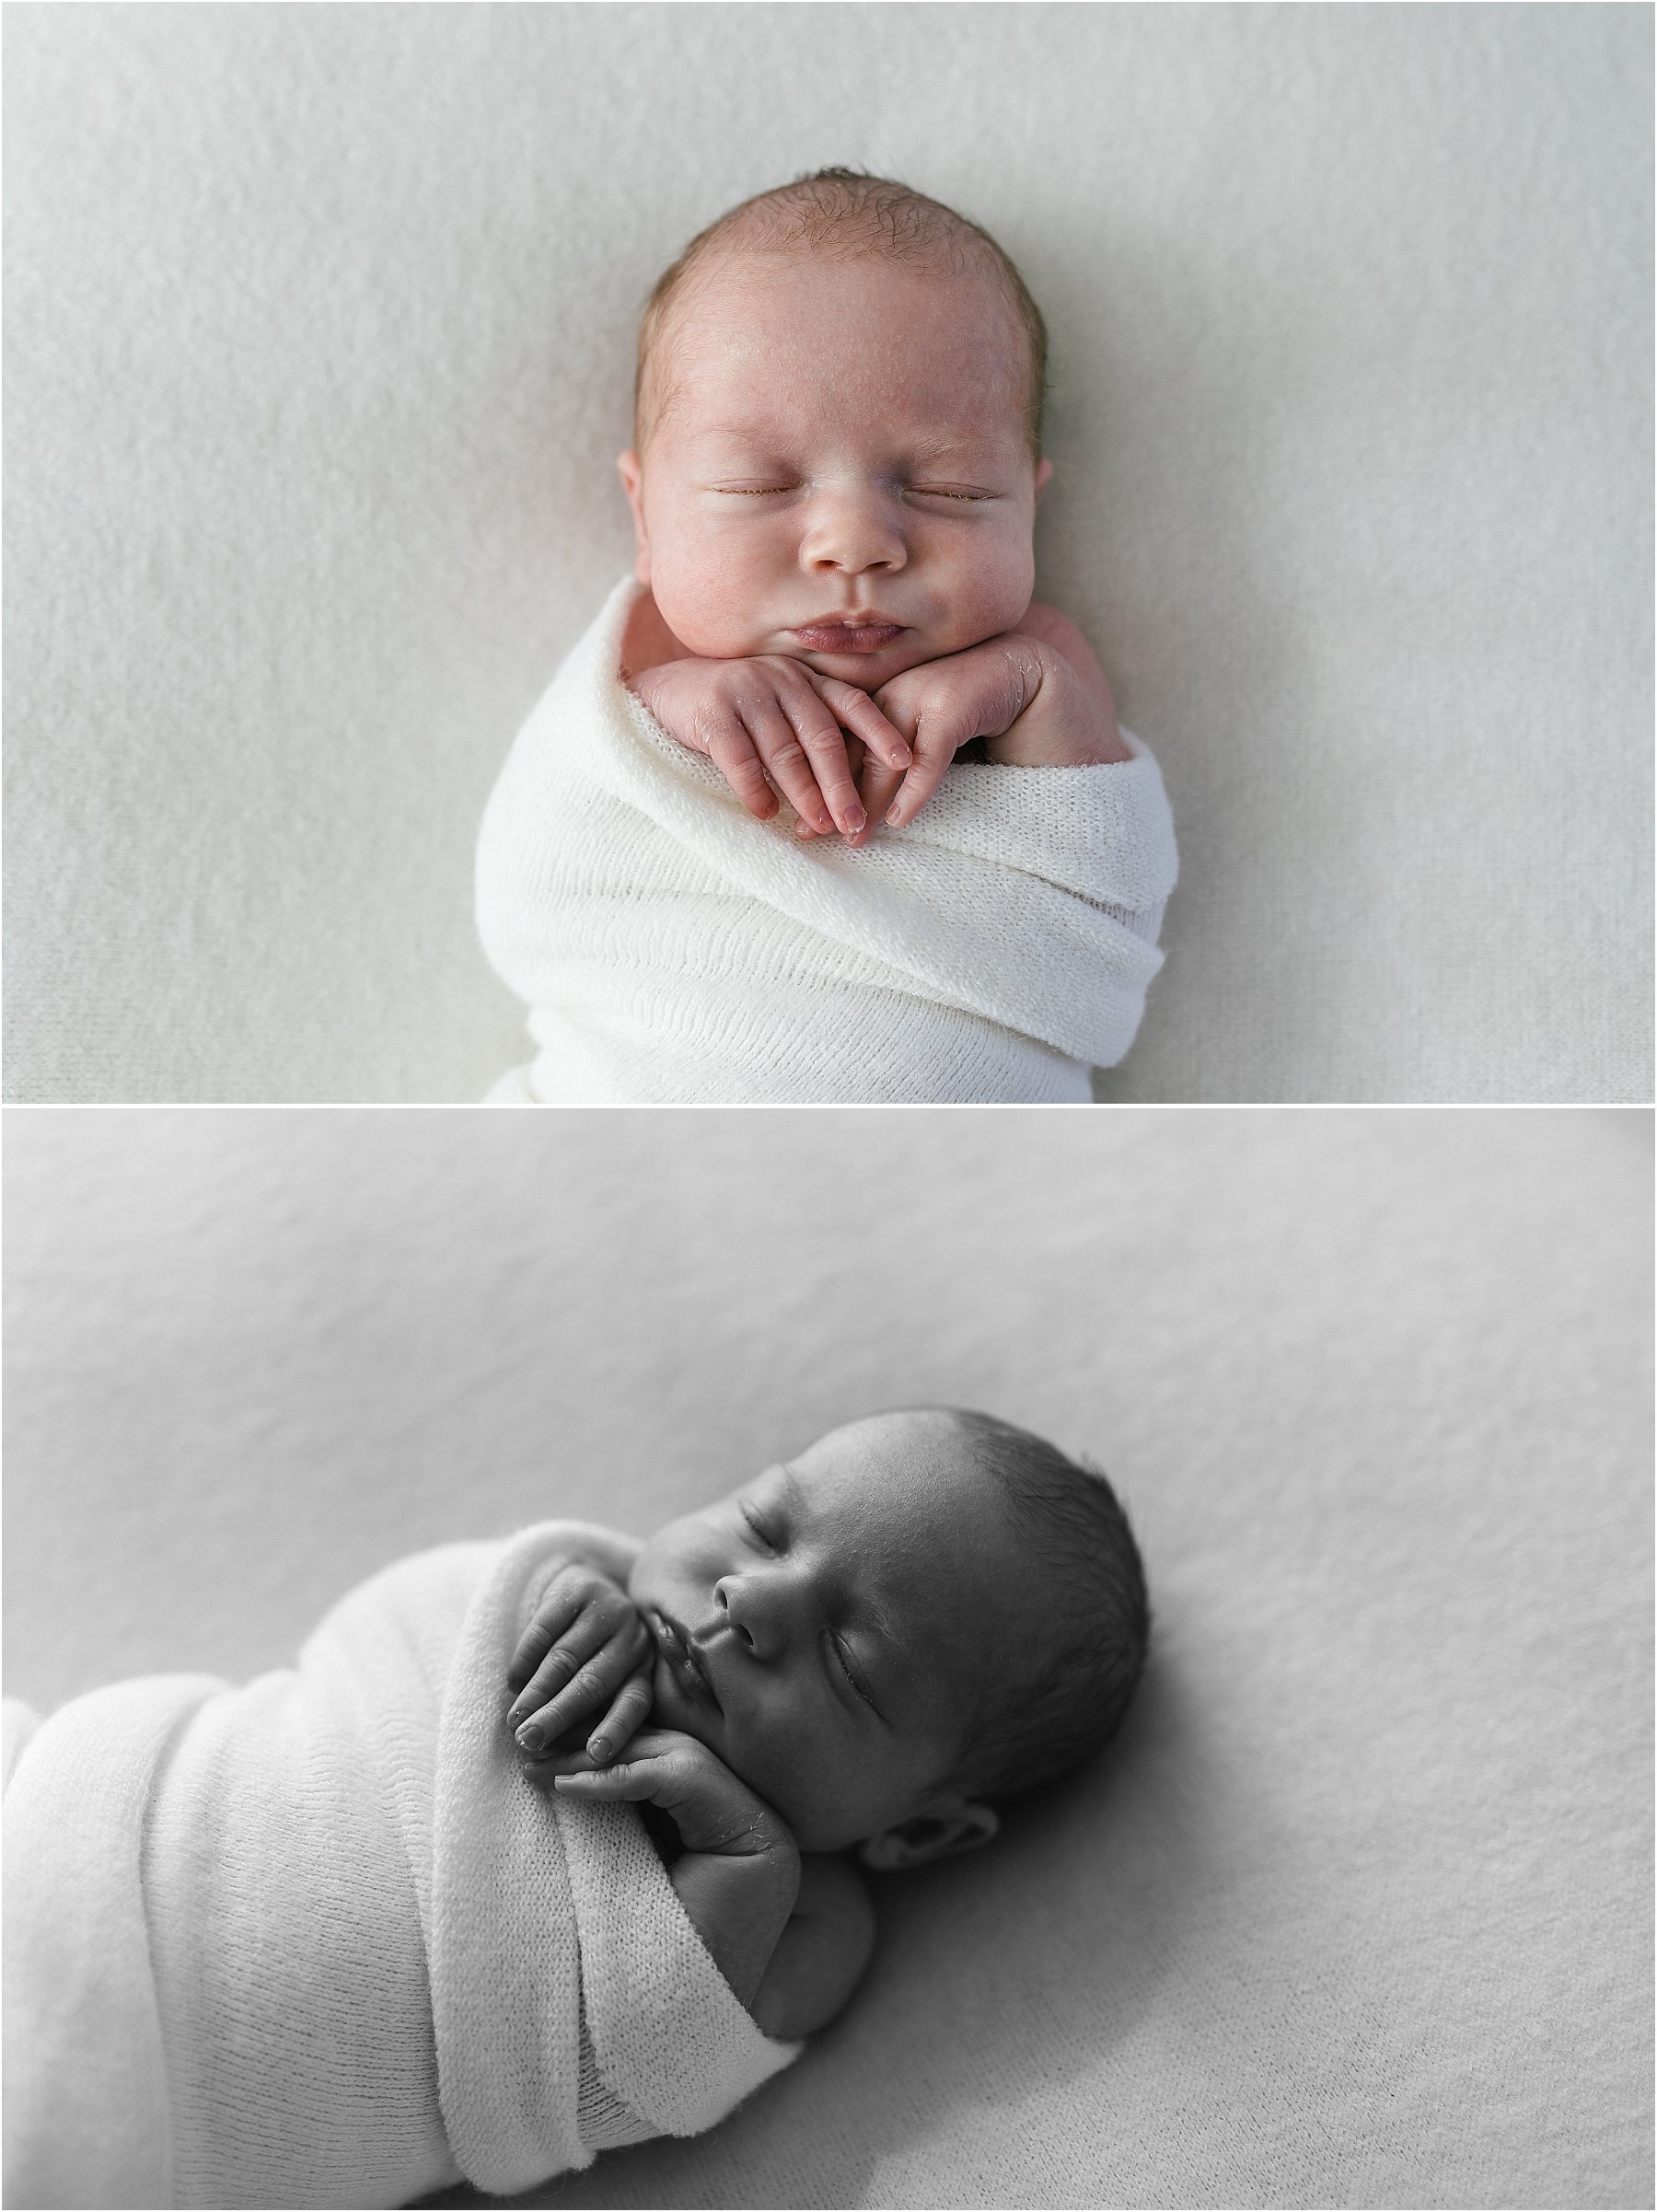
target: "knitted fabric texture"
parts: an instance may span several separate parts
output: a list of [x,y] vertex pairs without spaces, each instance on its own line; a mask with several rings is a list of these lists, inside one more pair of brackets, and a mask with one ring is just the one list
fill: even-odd
[[390,2206],[465,2179],[497,2195],[519,2191],[620,2142],[707,2128],[796,2053],[762,2036],[713,1964],[632,1808],[566,1805],[519,1774],[504,1723],[508,1659],[560,1549],[618,1540],[581,1523],[547,1523],[504,1543],[455,1545],[399,1563],[342,1598],[287,1668],[235,1689],[209,1676],[149,1677],[78,1697],[39,1728],[21,1754],[5,1798],[6,2201],[41,2206]]
[[1064,1101],[1089,1097],[1088,1069],[1126,1054],[1162,957],[1155,942],[1176,869],[1171,819],[1155,760],[1124,732],[1133,758],[1120,765],[1039,769],[957,762],[915,823],[852,852],[837,839],[798,840],[788,806],[770,824],[748,816],[711,763],[671,739],[620,679],[620,643],[639,585],[619,585],[521,730],[485,812],[477,861],[477,917],[485,951],[504,979],[527,1004],[539,1057],[495,1086],[495,1103]]

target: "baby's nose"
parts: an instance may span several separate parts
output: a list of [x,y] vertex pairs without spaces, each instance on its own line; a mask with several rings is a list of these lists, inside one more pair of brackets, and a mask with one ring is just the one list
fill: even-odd
[[813,501],[802,551],[805,563],[817,570],[840,570],[854,573],[875,569],[889,571],[900,568],[907,562],[907,545],[890,500],[884,493],[868,487],[824,491]]
[[715,1586],[714,1598],[721,1622],[745,1649],[758,1659],[771,1660],[780,1655],[787,1641],[785,1592],[769,1586],[766,1576],[743,1574],[724,1577]]
[[724,1625],[744,1644],[752,1649],[753,1639],[751,1632],[733,1613],[730,1601],[730,1593],[726,1582],[723,1581],[715,1587],[715,1603],[724,1618]]

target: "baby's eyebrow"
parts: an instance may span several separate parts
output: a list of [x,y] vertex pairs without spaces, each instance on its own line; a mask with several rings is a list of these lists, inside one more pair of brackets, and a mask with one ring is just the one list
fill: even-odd
[[975,456],[993,450],[997,440],[980,434],[963,433],[911,441],[910,451],[918,457],[935,459],[958,454]]
[[[963,432],[904,441],[904,457],[919,462],[932,463],[955,457],[976,459],[991,457],[1002,445],[1018,442],[1014,439],[999,439],[989,434]],[[774,425],[760,423],[718,423],[701,425],[689,434],[694,444],[727,441],[750,447],[763,446],[769,450],[787,443],[788,433]]]
[[775,426],[756,423],[714,423],[699,425],[688,434],[696,441],[724,439],[742,443],[774,442],[782,434]]
[[894,1617],[871,1595],[864,1600],[874,1627],[881,1639],[898,1656],[906,1659],[910,1655],[909,1643],[898,1628]]

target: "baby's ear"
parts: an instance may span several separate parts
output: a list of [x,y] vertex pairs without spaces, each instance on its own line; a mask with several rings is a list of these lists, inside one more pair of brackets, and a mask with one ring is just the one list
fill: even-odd
[[630,504],[635,529],[635,578],[639,583],[648,585],[650,581],[648,542],[643,515],[642,487],[642,465],[636,453],[630,448],[618,457],[617,464]]
[[860,1862],[875,1870],[903,1870],[987,1844],[999,1831],[999,1818],[991,1807],[968,1801],[954,1801],[934,1812],[913,1816],[869,1837],[856,1848]]

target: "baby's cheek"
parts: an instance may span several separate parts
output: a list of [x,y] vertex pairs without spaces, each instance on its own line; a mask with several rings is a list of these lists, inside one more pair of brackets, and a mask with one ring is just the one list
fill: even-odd
[[744,658],[759,649],[753,642],[754,626],[751,614],[744,619],[744,609],[728,605],[718,585],[664,592],[659,580],[655,586],[657,607],[671,631],[694,657],[713,659]]
[[752,642],[756,623],[764,617],[765,578],[749,574],[750,562],[737,558],[731,547],[697,539],[692,543],[678,539],[653,550],[652,588],[658,610],[671,631],[697,657],[736,658],[757,650]]
[[959,651],[1011,628],[1025,615],[1034,592],[1035,567],[1033,548],[1027,538],[1001,540],[979,550],[979,557],[964,564],[949,597],[948,619],[950,632],[956,642],[941,646],[940,651]]

